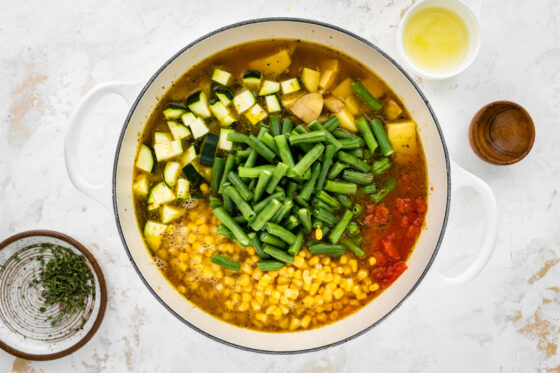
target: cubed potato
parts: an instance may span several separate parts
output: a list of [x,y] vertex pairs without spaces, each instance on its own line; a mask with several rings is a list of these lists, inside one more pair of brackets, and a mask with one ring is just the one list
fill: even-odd
[[390,120],[394,120],[398,118],[401,114],[403,110],[402,109],[399,105],[394,99],[391,98],[385,101],[384,110],[386,118]]
[[341,111],[344,107],[344,102],[337,98],[333,96],[329,96],[325,98],[324,99],[324,104],[327,109],[333,113],[337,113]]
[[299,91],[294,93],[286,95],[282,95],[281,102],[282,106],[287,109],[290,109],[293,104],[302,96],[305,95],[305,91]]
[[349,111],[351,113],[356,116],[360,111],[360,102],[355,96],[351,95],[347,97],[344,99],[345,106]]
[[315,92],[306,94],[297,99],[291,106],[290,111],[304,122],[306,123],[310,123],[317,119],[321,113],[323,106],[323,98],[321,94]]
[[386,125],[388,137],[392,144],[397,158],[403,159],[400,157],[417,151],[416,126],[416,122],[408,120],[410,121],[395,122],[389,123]]
[[321,63],[320,66],[321,78],[320,76],[319,86],[322,90],[326,90],[330,88],[335,81],[337,77],[339,70],[339,61],[336,59],[329,59],[331,60],[326,60]]
[[291,63],[290,55],[287,49],[282,50],[269,56],[252,61],[248,65],[249,69],[260,71],[262,73],[267,77],[275,77],[281,74],[286,71],[289,67]]
[[343,108],[341,111],[336,114],[340,122],[340,126],[345,129],[349,131],[354,133],[358,131],[358,129],[355,124],[355,120],[353,115],[349,112],[347,108]]
[[386,93],[387,89],[384,83],[378,78],[376,76],[368,75],[362,82],[366,88],[374,97],[379,99],[383,97]]
[[306,67],[303,68],[303,69],[300,77],[303,84],[306,89],[310,92],[316,92],[318,89],[319,82],[320,76],[320,72]]
[[337,97],[343,100],[353,94],[353,91],[351,86],[353,81],[351,78],[347,78],[339,84],[332,90],[332,94]]

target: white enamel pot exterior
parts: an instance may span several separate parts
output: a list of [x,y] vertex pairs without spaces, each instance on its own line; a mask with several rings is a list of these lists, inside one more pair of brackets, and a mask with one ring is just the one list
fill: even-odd
[[[151,77],[147,83],[107,83],[96,88],[85,97],[73,116],[65,145],[65,154],[69,176],[78,189],[106,204],[112,187],[112,203],[119,231],[128,256],[146,286],[163,305],[178,318],[203,334],[228,345],[260,352],[287,353],[310,351],[342,343],[367,331],[391,313],[415,288],[425,275],[435,257],[444,234],[450,204],[451,173],[454,179],[453,189],[464,186],[471,187],[481,195],[485,208],[487,223],[484,242],[477,259],[463,274],[453,278],[440,277],[447,283],[464,283],[471,280],[483,268],[491,254],[495,239],[497,218],[495,201],[492,192],[484,182],[452,164],[449,158],[443,137],[436,118],[426,99],[410,77],[392,59],[366,40],[339,28],[309,20],[275,18],[250,21],[232,25],[216,31],[190,44],[174,56]],[[132,187],[134,161],[142,132],[148,118],[162,95],[179,78],[194,65],[217,52],[238,44],[272,38],[303,40],[325,45],[351,56],[379,75],[400,97],[418,126],[426,157],[430,187],[426,223],[415,248],[407,263],[409,268],[400,278],[376,299],[354,314],[333,324],[314,330],[290,333],[266,333],[240,328],[222,321],[200,310],[179,294],[160,272],[146,249],[135,217]],[[127,99],[131,107],[123,128],[116,152],[112,184],[91,185],[81,172],[77,159],[77,141],[88,109],[105,93],[118,93]]]

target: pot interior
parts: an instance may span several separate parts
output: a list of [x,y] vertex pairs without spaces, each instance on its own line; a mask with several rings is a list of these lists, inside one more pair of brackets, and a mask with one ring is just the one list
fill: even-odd
[[[408,76],[391,60],[381,52],[350,34],[332,27],[307,21],[290,19],[285,20],[273,19],[235,25],[218,31],[190,45],[171,59],[151,78],[129,113],[116,156],[114,175],[114,201],[117,220],[123,241],[131,259],[138,272],[152,292],[164,305],[179,318],[212,338],[243,348],[275,352],[288,352],[315,349],[346,341],[371,327],[392,311],[416,286],[433,260],[445,227],[448,207],[449,184],[448,175],[449,167],[446,148],[435,118],[424,98]],[[407,263],[409,268],[384,292],[358,312],[335,323],[318,329],[293,333],[269,333],[240,328],[219,320],[199,309],[180,295],[159,271],[145,247],[135,216],[132,189],[133,168],[137,149],[144,126],[158,100],[172,84],[194,65],[214,54],[233,45],[259,40],[272,38],[287,39],[299,39],[324,45],[342,52],[354,58],[373,71],[387,83],[400,98],[417,124],[425,152],[429,184],[428,207],[424,228],[413,252]]]

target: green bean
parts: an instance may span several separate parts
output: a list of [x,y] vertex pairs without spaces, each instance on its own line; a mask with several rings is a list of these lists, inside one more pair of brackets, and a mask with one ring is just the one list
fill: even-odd
[[272,176],[272,173],[267,170],[263,170],[260,174],[258,181],[254,190],[253,200],[254,202],[258,202],[264,193],[266,188]]
[[352,213],[355,215],[359,215],[362,212],[363,208],[360,204],[355,204],[357,205],[354,205],[352,209]]
[[347,229],[349,234],[353,235],[359,232],[359,227],[357,223],[352,221],[352,222],[349,223]]
[[317,198],[314,198],[312,201],[312,206],[316,208],[322,208],[332,213],[335,211],[335,208],[334,208],[326,203]]
[[265,226],[267,232],[279,238],[283,241],[291,245],[295,242],[296,238],[296,236],[288,230],[278,224],[270,222],[267,222]]
[[335,181],[331,180],[327,180],[325,184],[324,190],[329,191],[334,193],[345,194],[352,194],[356,193],[357,189],[357,185],[353,183],[348,183]]
[[333,208],[337,209],[341,207],[341,204],[333,197],[323,190],[322,190],[317,193],[317,198]]
[[346,228],[350,222],[353,216],[352,212],[346,209],[343,215],[338,222],[329,235],[329,240],[332,244],[336,244],[340,239]]
[[364,251],[360,249],[360,247],[355,243],[351,240],[346,237],[341,240],[342,245],[343,245],[349,249],[357,256],[361,259],[364,255]]
[[288,197],[292,197],[295,192],[299,189],[299,185],[295,182],[291,181],[289,181],[286,190],[286,194]]
[[334,226],[337,222],[338,220],[331,212],[324,208],[318,207],[320,208],[315,208],[313,211],[313,216],[319,220],[320,220],[329,226]]
[[283,190],[274,193],[270,195],[252,207],[257,214],[263,210],[272,200],[276,199],[281,201],[285,199],[285,194]]
[[368,105],[375,111],[379,110],[383,107],[382,103],[373,96],[364,86],[361,82],[357,81],[352,84],[352,88],[357,95]]
[[295,165],[294,170],[296,174],[300,176],[304,174],[305,171],[310,168],[313,163],[319,158],[325,149],[325,146],[322,144],[316,144],[309,152],[305,154],[303,158]]
[[270,129],[272,136],[276,136],[281,134],[281,117],[278,115],[272,115],[270,118]]
[[242,178],[259,178],[261,173],[261,171],[266,170],[272,173],[274,171],[275,167],[276,166],[270,165],[262,165],[264,166],[249,167],[251,168],[247,167],[240,166],[237,171],[239,176]]
[[236,157],[241,159],[242,158],[246,158],[251,154],[252,150],[249,148],[245,149],[236,151]]
[[279,135],[274,137],[274,139],[278,149],[278,153],[282,162],[286,164],[292,169],[295,165],[290,148],[287,141],[286,136],[282,135]]
[[297,255],[301,248],[303,241],[304,235],[302,230],[300,230],[296,236],[296,239],[294,243],[289,247],[288,252],[290,254],[294,256]]
[[339,160],[345,163],[351,167],[363,172],[365,172],[370,171],[370,167],[367,163],[360,159],[346,152],[342,151],[341,151],[337,153],[337,155]]
[[219,254],[214,254],[211,258],[211,262],[220,266],[224,268],[239,272],[240,268],[240,264]]
[[[306,181],[301,191],[299,196],[303,199],[307,201],[310,198],[316,183],[321,171],[321,163],[317,162],[313,164],[312,169],[312,174],[310,179]],[[327,146],[327,150],[328,148],[330,146]]]
[[333,179],[337,177],[337,176],[348,166],[343,163],[339,162],[336,162],[332,167],[329,172],[327,176],[328,179]]
[[368,185],[361,188],[359,189],[363,192],[368,194],[372,194],[377,192],[377,187],[375,183],[372,183]]
[[262,247],[262,244],[260,240],[255,232],[248,233],[248,237],[252,246],[259,257],[264,258],[269,258],[269,255],[265,253]]
[[225,164],[225,162],[223,158],[219,157],[215,157],[213,168],[212,185],[212,189],[216,192],[218,191],[220,184],[221,178],[222,180]]
[[308,208],[302,208],[297,211],[297,213],[300,221],[303,227],[305,233],[307,234],[311,233],[311,216],[310,212]]
[[294,200],[297,204],[303,207],[309,207],[309,203],[305,200],[303,199],[301,195],[299,195],[295,197]]
[[309,247],[309,252],[314,255],[321,255],[336,256],[344,254],[346,251],[345,247],[341,245],[320,244],[316,244]]
[[232,218],[226,211],[223,207],[219,207],[213,210],[214,214],[219,221],[224,225],[231,231],[242,246],[249,246],[249,239],[247,235],[244,231]]
[[295,132],[300,134],[308,132],[308,130],[304,127],[301,125],[299,125],[295,127],[293,131],[295,131]]
[[383,122],[378,118],[376,118],[372,120],[371,119],[370,124],[374,134],[378,141],[381,152],[384,156],[388,156],[393,154],[394,150],[383,125]]
[[243,215],[235,215],[237,216],[233,216],[232,218],[235,222],[239,224],[243,224],[247,221]]
[[225,226],[220,224],[217,228],[217,232],[218,234],[234,240],[235,238],[232,232]]
[[235,160],[234,156],[230,154],[227,158],[225,162],[225,166],[224,167],[222,176],[220,181],[220,185],[218,189],[218,193],[222,194],[223,192],[224,184],[226,183],[228,174],[232,170],[234,166]]
[[284,249],[288,248],[289,245],[281,239],[269,233],[265,232],[261,232],[260,235],[260,239],[264,244],[268,244]]
[[306,143],[314,143],[325,142],[326,135],[324,131],[310,131],[312,132],[307,132],[303,134],[297,134],[289,136],[289,141],[291,145],[294,145]]
[[397,181],[393,178],[392,178],[388,180],[385,184],[376,194],[372,195],[373,200],[377,203],[383,199],[396,185]]
[[385,157],[381,159],[374,162],[372,169],[374,174],[378,175],[383,173],[388,170],[391,166],[391,163],[389,159]]
[[274,190],[281,180],[286,174],[289,168],[289,166],[281,162],[279,162],[272,173],[272,177],[266,189],[267,193],[271,194],[275,191]]
[[361,236],[357,236],[353,238],[354,242],[358,243],[356,244],[361,244],[363,241],[363,237]]
[[227,136],[227,140],[234,142],[241,143],[247,143],[248,139],[249,138],[245,135],[240,133],[234,132],[230,132]]
[[363,116],[356,121],[356,125],[361,133],[365,142],[368,147],[369,150],[373,153],[376,149],[378,147],[378,143],[375,138],[371,128],[367,121]]
[[319,192],[322,189],[326,179],[327,179],[327,175],[332,163],[333,158],[337,150],[335,145],[330,144],[326,146],[320,173],[315,186],[315,192]]
[[276,153],[266,145],[265,144],[264,142],[253,135],[250,135],[247,144],[260,155],[268,161],[273,162],[276,157]]
[[364,144],[363,140],[357,137],[356,138],[348,139],[342,139],[338,140],[342,146],[341,149],[347,150],[352,149],[357,149],[363,146]]
[[265,271],[269,271],[278,270],[285,266],[285,263],[279,261],[273,260],[262,260],[257,262],[257,266],[259,270],[265,272]]
[[286,220],[285,225],[288,230],[291,230],[298,226],[300,223],[299,219],[295,216],[294,215],[290,215]]
[[373,174],[369,173],[364,173],[348,170],[344,170],[342,178],[347,181],[362,185],[368,185],[372,183],[373,181]]
[[350,133],[342,129],[337,129],[333,131],[333,134],[336,138],[340,140],[345,139],[354,139],[358,138],[359,139],[360,137]]
[[265,252],[275,259],[289,264],[293,263],[294,257],[286,252],[282,250],[271,245],[266,244],[263,246]]
[[223,207],[227,213],[231,214],[233,213],[233,202],[229,196],[224,195],[223,198],[224,204],[223,202]]
[[352,203],[349,198],[345,195],[341,194],[337,194],[336,197],[341,204],[346,208],[350,208],[352,205]]
[[358,158],[364,158],[364,151],[360,148],[361,149],[356,149],[348,151],[348,153]]
[[[301,134],[307,133],[308,132],[303,126],[299,125],[292,130],[292,131],[288,137],[292,135]],[[303,143],[296,145],[305,152],[309,152],[313,146],[313,144]]]
[[325,140],[326,144],[329,144],[335,146],[336,151],[340,150],[342,147],[342,145],[339,140],[334,137],[330,132],[326,130],[322,124],[318,121],[314,121],[308,125],[308,128],[314,131],[318,131],[319,130],[324,132],[325,136]]
[[211,208],[213,208],[223,206],[223,203],[221,199],[216,197],[211,196],[209,199],[209,203]]
[[269,133],[265,133],[262,139],[262,142],[276,154],[278,155],[279,153],[279,151],[276,143],[273,136]]
[[282,122],[282,134],[285,135],[289,135],[292,130],[293,124],[292,120],[288,118],[284,118]]
[[249,224],[251,228],[256,231],[261,230],[264,226],[274,215],[281,205],[281,202],[273,198],[270,203],[267,204]]
[[255,217],[255,213],[249,204],[244,200],[240,194],[237,189],[232,186],[227,186],[224,190],[224,194],[228,196],[233,202],[244,217],[246,221],[250,221]]
[[289,214],[291,210],[294,205],[293,201],[290,199],[286,199],[280,208],[272,218],[271,221],[278,224],[279,223]]
[[323,127],[328,131],[331,132],[335,130],[339,125],[340,123],[339,118],[335,115],[331,117],[323,123]]
[[228,175],[228,179],[235,188],[239,193],[240,196],[246,201],[250,201],[253,197],[253,193],[249,188],[234,171],[230,171]]

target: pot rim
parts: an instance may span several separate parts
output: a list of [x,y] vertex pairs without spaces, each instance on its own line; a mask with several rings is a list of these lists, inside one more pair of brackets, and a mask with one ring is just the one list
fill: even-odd
[[[440,248],[448,222],[451,194],[451,183],[450,160],[446,143],[441,128],[434,111],[420,88],[408,73],[391,57],[373,43],[352,32],[330,24],[310,19],[286,17],[266,17],[233,23],[214,30],[196,39],[182,48],[165,62],[150,78],[138,94],[127,115],[118,141],[114,160],[112,178],[112,192],[113,208],[118,232],[128,257],[138,275],[144,284],[159,303],[178,319],[192,329],[209,338],[219,343],[245,351],[276,355],[291,355],[318,351],[343,344],[367,332],[379,324],[402,305],[405,300],[414,292],[431,267]],[[305,349],[286,351],[277,351],[253,348],[229,342],[211,334],[197,327],[179,315],[153,290],[136,264],[127,245],[121,225],[118,210],[116,186],[118,161],[123,140],[131,118],[140,100],[156,78],[176,59],[187,50],[201,42],[219,33],[238,27],[252,24],[270,22],[295,22],[315,25],[331,29],[347,35],[363,43],[377,52],[392,63],[406,78],[412,85],[417,92],[428,109],[438,131],[444,154],[447,177],[447,194],[445,211],[441,229],[435,248],[424,270],[407,294],[390,310],[382,317],[374,323],[353,335],[331,344]]]

